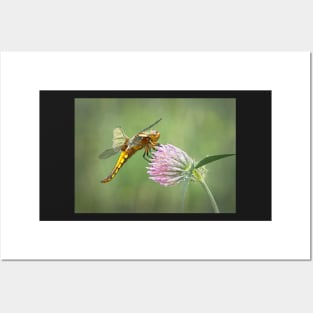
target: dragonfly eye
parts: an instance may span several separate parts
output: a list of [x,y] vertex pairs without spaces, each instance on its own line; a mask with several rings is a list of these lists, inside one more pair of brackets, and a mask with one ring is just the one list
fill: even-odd
[[149,139],[150,142],[157,142],[160,136],[160,133],[158,131],[154,131],[154,132]]

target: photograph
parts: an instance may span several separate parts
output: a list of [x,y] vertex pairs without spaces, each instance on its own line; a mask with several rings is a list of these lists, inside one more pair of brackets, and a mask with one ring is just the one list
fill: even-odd
[[75,213],[135,213],[236,213],[236,98],[231,98],[74,98],[74,129],[75,197]]

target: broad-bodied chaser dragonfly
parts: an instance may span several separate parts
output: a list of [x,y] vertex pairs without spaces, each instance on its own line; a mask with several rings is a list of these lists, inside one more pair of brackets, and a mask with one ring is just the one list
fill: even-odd
[[111,157],[120,151],[120,155],[110,175],[109,175],[100,182],[104,183],[108,183],[116,176],[120,169],[125,163],[133,154],[139,150],[144,149],[143,157],[148,160],[147,157],[152,149],[154,149],[158,145],[158,141],[160,136],[159,132],[155,130],[149,130],[154,126],[162,120],[160,119],[155,122],[142,130],[136,135],[130,138],[126,135],[121,127],[118,127],[113,130],[113,143],[112,147],[102,152],[99,156],[100,159],[105,159]]

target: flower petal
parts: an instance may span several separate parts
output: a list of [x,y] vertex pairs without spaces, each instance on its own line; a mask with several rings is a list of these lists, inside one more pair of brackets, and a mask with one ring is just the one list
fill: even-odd
[[160,145],[153,155],[150,161],[149,167],[147,167],[147,172],[152,180],[162,185],[167,186],[174,185],[179,183],[183,181],[188,177],[190,177],[191,173],[190,171],[194,168],[194,161],[182,150],[170,144],[165,145]]

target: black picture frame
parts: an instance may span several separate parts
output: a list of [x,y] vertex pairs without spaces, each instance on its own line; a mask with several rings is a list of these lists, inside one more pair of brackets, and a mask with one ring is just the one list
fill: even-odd
[[[271,90],[253,91],[206,91],[202,90],[192,91],[142,91],[138,90],[132,91],[121,90],[117,91],[71,91],[43,90],[39,92],[40,104],[40,212],[39,217],[40,221],[195,221],[270,221],[272,217],[271,164],[271,118],[272,94]],[[137,213],[75,213],[74,174],[74,106],[75,98],[236,98],[236,213],[224,213],[220,214],[208,213],[157,213],[153,214]]]

